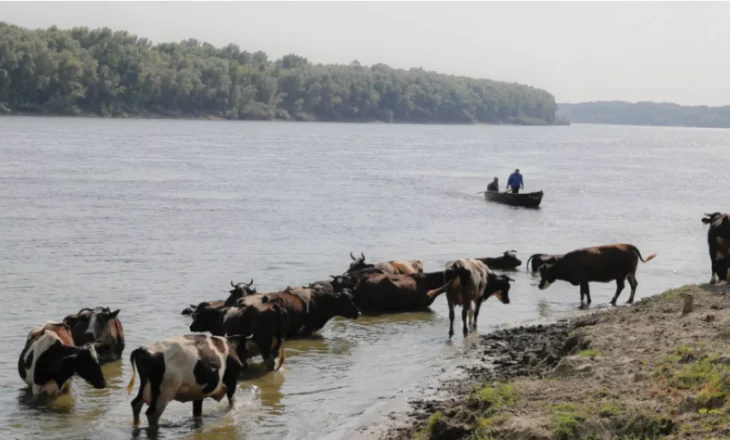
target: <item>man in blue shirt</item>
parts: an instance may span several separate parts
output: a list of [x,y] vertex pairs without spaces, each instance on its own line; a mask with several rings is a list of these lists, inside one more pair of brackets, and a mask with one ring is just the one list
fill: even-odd
[[515,172],[510,175],[507,182],[507,187],[512,190],[512,193],[518,193],[520,188],[524,188],[523,179],[518,168]]

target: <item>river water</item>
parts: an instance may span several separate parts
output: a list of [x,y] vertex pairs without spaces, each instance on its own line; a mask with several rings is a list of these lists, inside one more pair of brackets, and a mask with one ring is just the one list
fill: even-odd
[[[118,120],[0,117],[0,299],[3,304],[0,325],[0,429],[6,439],[147,438],[150,432],[133,429],[130,400],[123,388],[132,375],[127,357],[133,348],[188,331],[189,320],[179,313],[190,302],[226,298],[229,282],[254,279],[260,293],[314,281],[345,271],[351,250],[372,260],[421,258],[427,271],[439,270],[448,259],[497,255],[514,248],[525,261],[532,252],[562,253],[583,246],[620,242],[636,244],[645,256],[657,252],[658,258],[638,268],[638,298],[684,284],[710,280],[702,212],[726,210],[730,176],[727,172],[730,130],[609,126],[529,127],[232,122],[222,121]],[[239,387],[236,407],[206,400],[202,425],[191,421],[191,405],[173,402],[167,407],[157,439],[344,439],[362,425],[377,423],[382,414],[434,374],[459,362],[466,341],[458,334],[448,343],[446,299],[440,297],[428,312],[331,321],[313,340],[287,341],[287,364],[279,372],[266,374],[256,365]],[[32,402],[17,372],[17,359],[29,329],[87,307],[120,308],[128,344],[123,361],[103,367],[110,387],[98,391],[76,378],[73,394],[50,402]],[[480,331],[484,333],[506,324],[546,319],[579,306],[579,288],[560,282],[541,292],[522,266],[510,293],[510,306],[490,299],[481,310]],[[541,210],[522,210],[485,202],[477,193],[496,175],[503,183],[515,167],[522,169],[527,189],[546,191]],[[616,285],[592,285],[593,308],[606,307]]]

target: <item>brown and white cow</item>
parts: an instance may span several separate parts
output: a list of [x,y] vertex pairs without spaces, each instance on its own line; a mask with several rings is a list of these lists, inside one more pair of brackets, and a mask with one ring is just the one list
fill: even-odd
[[345,274],[346,274],[372,268],[381,270],[385,273],[394,274],[406,274],[423,273],[423,263],[418,260],[406,260],[381,262],[374,264],[365,263],[365,257],[363,252],[359,258],[355,258],[351,251],[350,256],[352,260],[353,260]]
[[707,214],[702,218],[702,222],[709,225],[708,234],[708,244],[711,263],[711,268],[712,274],[710,284],[715,284],[718,280],[723,281],[730,282],[730,215],[717,212],[711,214]]
[[589,282],[601,282],[606,283],[616,280],[617,290],[611,302],[614,307],[627,279],[631,287],[631,295],[626,303],[632,304],[638,283],[635,276],[636,271],[639,261],[648,262],[655,258],[655,254],[649,255],[645,260],[641,255],[640,251],[635,246],[628,244],[615,244],[579,249],[568,253],[554,263],[541,266],[539,270],[541,278],[539,289],[544,290],[557,280],[566,281],[576,286],[580,285],[581,304],[585,295],[589,306],[591,302],[589,287]]
[[242,338],[237,336],[228,338],[194,334],[175,337],[156,342],[148,346],[135,349],[129,358],[134,372],[126,390],[131,394],[138,371],[140,376],[140,385],[138,393],[131,403],[135,425],[139,425],[139,415],[144,404],[149,405],[146,413],[149,425],[156,426],[167,405],[173,400],[181,402],[193,401],[193,417],[202,416],[202,404],[204,399],[210,397],[219,402],[225,395],[232,406],[238,376],[244,367],[241,357],[246,357],[241,351],[246,345],[241,343]]
[[39,328],[32,330],[28,335],[25,346],[19,358],[18,365],[19,376],[30,386],[33,396],[47,395],[52,397],[66,393],[70,390],[73,375],[76,374],[89,382],[97,389],[102,389],[106,387],[106,381],[102,372],[98,357],[93,345],[78,347],[74,346],[70,328],[62,323],[50,322]]
[[[446,291],[450,317],[449,337],[453,337],[454,307],[458,305],[462,307],[463,334],[466,338],[468,333],[467,320],[468,315],[469,327],[476,330],[479,311],[482,303],[492,295],[496,296],[503,304],[510,304],[509,291],[511,287],[510,282],[514,280],[505,275],[497,275],[489,271],[488,267],[479,259],[463,259],[448,262],[444,273],[447,284],[440,288],[428,292],[429,298],[434,298]],[[476,305],[473,312],[472,304]]]
[[117,317],[120,311],[119,309],[112,312],[108,307],[97,307],[93,309],[83,308],[77,313],[65,317],[63,323],[70,327],[75,346],[82,346],[89,343],[93,343],[102,364],[119,360],[125,347],[124,330],[121,322]]

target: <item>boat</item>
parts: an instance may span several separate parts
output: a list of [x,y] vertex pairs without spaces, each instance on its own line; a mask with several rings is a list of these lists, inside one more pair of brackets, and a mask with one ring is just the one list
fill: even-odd
[[486,200],[507,205],[531,208],[538,208],[543,197],[543,191],[527,193],[519,193],[515,194],[510,192],[484,192]]

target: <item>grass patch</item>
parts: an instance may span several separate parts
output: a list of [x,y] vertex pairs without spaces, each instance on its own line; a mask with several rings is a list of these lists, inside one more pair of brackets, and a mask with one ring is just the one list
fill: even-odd
[[498,384],[495,386],[487,386],[478,391],[475,397],[483,406],[487,415],[492,414],[495,410],[506,407],[514,406],[519,399],[519,395],[512,385],[506,384]]
[[622,414],[625,412],[621,406],[617,403],[612,402],[603,404],[600,408],[599,415],[603,417],[611,417]]
[[654,373],[667,379],[668,385],[676,389],[697,391],[695,398],[703,409],[710,410],[723,407],[730,396],[730,366],[723,363],[718,362],[718,354],[705,354],[694,348],[686,346],[681,346],[664,361]]
[[580,423],[586,420],[587,415],[580,411],[576,405],[572,403],[564,403],[562,404],[552,405],[550,408],[552,413],[555,430],[554,433],[558,440],[568,440],[577,439],[578,435],[577,431]]
[[594,358],[600,356],[600,351],[596,349],[590,349],[586,350],[582,350],[575,355],[583,357]]
[[434,428],[437,422],[441,419],[442,415],[441,411],[437,411],[437,412],[430,416],[426,426],[420,430],[413,434],[413,440],[429,440],[434,432]]

